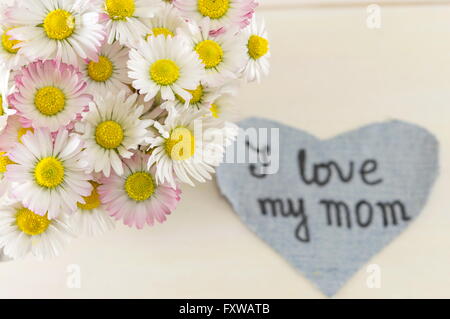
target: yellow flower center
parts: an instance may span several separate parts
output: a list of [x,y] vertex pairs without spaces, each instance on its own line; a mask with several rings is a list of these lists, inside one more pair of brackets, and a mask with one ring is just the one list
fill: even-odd
[[127,193],[130,198],[136,201],[144,201],[148,199],[152,196],[155,191],[155,185],[152,177],[149,173],[145,172],[136,172],[127,177],[125,184],[125,189]]
[[105,8],[107,13],[113,21],[114,20],[124,20],[129,17],[133,16],[133,15],[135,11],[135,4],[134,0],[106,0],[105,3]]
[[210,110],[212,114],[213,117],[218,118],[219,118],[220,113],[220,109],[219,109],[218,105],[213,103],[214,104],[211,104]]
[[19,229],[24,233],[31,236],[39,235],[45,232],[49,226],[51,222],[48,218],[47,215],[41,216],[37,214],[26,208],[22,208],[17,210],[16,217],[16,223]]
[[90,195],[85,197],[83,196],[84,201],[85,199],[85,204],[80,203],[78,202],[77,204],[78,208],[82,209],[83,210],[92,210],[100,206],[101,204],[99,196],[97,189],[99,185],[99,184],[93,181],[90,181],[93,187],[93,189]]
[[230,7],[229,2],[229,0],[198,0],[198,9],[201,14],[206,17],[210,17],[212,19],[218,19],[224,16],[227,12]]
[[220,45],[216,42],[212,40],[205,40],[200,42],[196,45],[195,50],[199,55],[200,59],[203,63],[207,69],[215,67],[221,63],[223,58],[223,50]]
[[177,81],[180,75],[180,70],[177,64],[171,60],[165,59],[160,59],[152,64],[150,68],[150,76],[153,81],[159,85],[164,86],[170,85]]
[[3,116],[4,115],[3,104],[3,99],[1,94],[0,97],[0,116]]
[[6,156],[6,152],[0,152],[0,173],[5,173],[6,171],[7,166],[11,164],[14,164],[14,162],[10,160],[8,156]]
[[17,134],[17,141],[21,143],[22,143],[22,138],[27,132],[32,131],[30,132],[34,133],[34,129],[32,128],[24,128],[22,127],[18,129]]
[[50,39],[59,40],[63,40],[69,37],[73,34],[75,27],[75,20],[71,13],[65,10],[61,9],[57,9],[52,11],[48,14],[44,20],[43,26],[45,31],[47,35]]
[[[192,96],[192,97],[190,101],[190,104],[193,105],[200,103],[203,96],[203,87],[200,83],[200,85],[198,85],[196,89],[192,90],[185,90],[188,91]],[[184,105],[185,101],[181,96],[177,95],[176,94],[177,99],[182,103],[183,103]]]
[[35,180],[39,186],[49,188],[53,188],[59,186],[64,180],[65,170],[62,162],[58,159],[54,157],[48,157],[41,159],[35,167],[34,174]]
[[97,82],[104,82],[111,78],[114,68],[113,64],[110,59],[104,56],[99,56],[99,58],[98,62],[93,61],[89,62],[88,67],[88,74],[91,79]]
[[267,53],[269,49],[269,43],[267,39],[261,37],[256,35],[252,35],[249,39],[247,44],[248,50],[248,55],[253,59],[258,59],[267,54]]
[[195,151],[195,139],[192,131],[185,127],[177,127],[171,131],[169,138],[165,142],[165,149],[169,157],[174,160],[184,160],[188,159],[194,155]]
[[152,34],[148,34],[146,38],[147,40],[148,38],[148,37],[152,35],[156,37],[159,35],[163,35],[166,37],[170,36],[174,37],[174,33],[170,30],[164,27],[156,27],[152,29]]
[[96,142],[101,146],[106,149],[114,149],[120,146],[124,138],[124,132],[122,126],[118,123],[114,121],[108,120],[110,121],[105,121],[99,124],[96,129],[95,134]]
[[51,116],[55,115],[64,109],[65,105],[65,96],[61,89],[52,86],[48,86],[42,88],[38,90],[35,96],[34,101],[35,106],[40,113],[47,116]]
[[22,41],[16,40],[12,40],[10,35],[7,34],[7,32],[13,29],[14,29],[14,27],[4,30],[6,31],[2,34],[1,41],[3,47],[8,53],[15,54],[18,52],[19,48],[14,48],[15,46],[21,42]]

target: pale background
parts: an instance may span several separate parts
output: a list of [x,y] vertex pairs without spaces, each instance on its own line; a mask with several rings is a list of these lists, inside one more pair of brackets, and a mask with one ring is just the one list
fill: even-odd
[[[450,297],[450,22],[450,5],[438,5],[439,1],[428,1],[429,5],[411,5],[412,1],[404,1],[407,5],[382,4],[382,26],[377,31],[366,27],[366,6],[357,1],[348,6],[335,5],[339,1],[328,1],[329,5],[320,5],[318,1],[263,0],[259,15],[265,17],[270,32],[272,55],[272,73],[260,86],[250,85],[241,92],[239,107],[242,116],[256,115],[274,119],[303,129],[324,138],[376,121],[403,119],[425,127],[436,135],[441,144],[441,173],[428,204],[423,213],[406,231],[367,264],[379,264],[381,271],[381,289],[369,289],[366,284],[367,274],[365,266],[337,293],[336,298],[397,297]],[[194,188],[185,188],[180,206],[164,225],[137,231],[118,225],[117,230],[100,237],[75,240],[63,257],[40,263],[32,259],[0,263],[0,297],[123,298],[323,298],[323,294],[243,225],[219,193],[213,182]],[[67,288],[68,268],[71,264],[79,265],[81,272],[81,289]]]

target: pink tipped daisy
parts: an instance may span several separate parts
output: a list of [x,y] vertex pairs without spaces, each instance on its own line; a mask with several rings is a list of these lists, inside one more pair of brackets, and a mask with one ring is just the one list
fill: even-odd
[[18,200],[22,202],[23,206],[42,216],[48,213],[48,218],[52,219],[63,213],[69,213],[77,210],[77,202],[84,202],[83,196],[88,196],[92,190],[92,186],[89,182],[91,176],[85,173],[86,162],[82,161],[83,147],[81,139],[75,135],[69,136],[68,131],[64,129],[59,131],[53,140],[52,134],[47,129],[37,129],[33,135],[30,131],[22,137],[22,143],[16,143],[15,147],[8,153],[9,158],[15,163],[7,166],[5,177],[11,184],[12,195]]
[[121,177],[114,173],[108,178],[100,179],[102,184],[98,189],[101,201],[105,206],[110,215],[119,220],[123,220],[124,224],[131,227],[135,226],[139,229],[143,228],[146,223],[151,226],[156,222],[163,223],[168,215],[175,209],[180,198],[181,191],[177,187],[173,188],[166,183],[157,184],[154,175],[154,169],[147,171],[148,156],[137,154],[130,159],[124,161],[124,168],[125,172]]
[[83,75],[73,66],[62,63],[60,64],[53,60],[37,61],[23,68],[20,73],[16,76],[16,92],[10,98],[10,102],[20,115],[31,122],[34,128],[47,127],[53,132],[75,120],[80,113],[84,111],[93,98],[86,92],[87,83],[83,79]]
[[254,0],[174,0],[173,3],[181,12],[184,17],[198,23],[205,17],[211,19],[212,26],[212,30],[218,30],[222,28],[234,27],[236,26],[242,28],[248,25],[257,6],[257,2]]
[[34,132],[34,129],[30,127],[26,127],[23,122],[25,122],[17,115],[13,115],[8,118],[7,124],[4,130],[0,135],[0,151],[7,152],[14,147],[16,143],[21,143],[21,139],[23,135],[24,135],[29,131]]
[[111,45],[106,44],[100,49],[98,61],[91,61],[87,60],[85,64],[81,68],[88,82],[88,89],[90,93],[94,94],[106,95],[109,91],[113,91],[130,90],[128,85],[132,83],[128,76],[127,64],[129,52],[128,48],[120,45],[117,41]]
[[16,111],[10,108],[8,98],[10,94],[14,89],[14,87],[10,87],[10,70],[3,67],[5,66],[0,66],[0,133],[4,130],[7,124],[8,118],[12,115],[16,113]]
[[77,65],[81,59],[97,60],[97,53],[106,34],[103,26],[99,21],[99,15],[89,0],[70,1],[66,0],[42,0],[40,1],[21,1],[19,5],[9,8],[5,14],[8,23],[17,27],[9,31],[10,40],[21,41],[13,48],[19,48],[19,54],[23,54],[31,60],[40,59],[56,59],[65,63]]

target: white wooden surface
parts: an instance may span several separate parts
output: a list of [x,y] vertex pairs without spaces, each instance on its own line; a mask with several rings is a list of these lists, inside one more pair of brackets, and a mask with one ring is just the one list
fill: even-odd
[[[365,24],[366,12],[365,7],[336,8],[262,9],[271,35],[273,73],[261,86],[251,85],[243,90],[240,101],[242,116],[256,115],[268,117],[309,131],[324,138],[376,121],[403,119],[423,126],[436,134],[441,144],[441,173],[425,211],[411,227],[369,262],[381,266],[381,289],[368,289],[366,268],[361,269],[336,297],[340,298],[355,297],[450,297],[450,251],[450,38],[450,7],[442,6],[382,6],[382,27],[378,30],[368,29]],[[0,297],[77,297],[94,298],[113,297],[136,298],[323,298],[322,294],[300,274],[242,225],[212,182],[194,189],[185,187],[182,203],[166,224],[142,231],[134,231],[119,225],[116,231],[94,239],[80,239],[74,242],[63,257],[51,261],[37,262],[31,259],[0,264]],[[67,288],[67,267],[72,264],[79,265],[81,272],[81,289]]]

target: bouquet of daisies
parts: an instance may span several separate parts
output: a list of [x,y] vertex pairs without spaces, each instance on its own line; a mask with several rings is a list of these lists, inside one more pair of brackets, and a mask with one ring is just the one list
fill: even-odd
[[75,235],[97,235],[112,228],[115,220],[120,220],[126,225],[140,229],[147,225],[164,222],[180,201],[181,185],[208,181],[222,160],[225,148],[237,135],[237,127],[230,122],[237,90],[241,83],[257,81],[268,72],[269,45],[264,25],[255,19],[254,12],[258,2],[252,0],[1,0],[0,25],[0,178],[0,247],[7,256],[16,259],[31,253],[41,259],[60,254],[66,243]]

